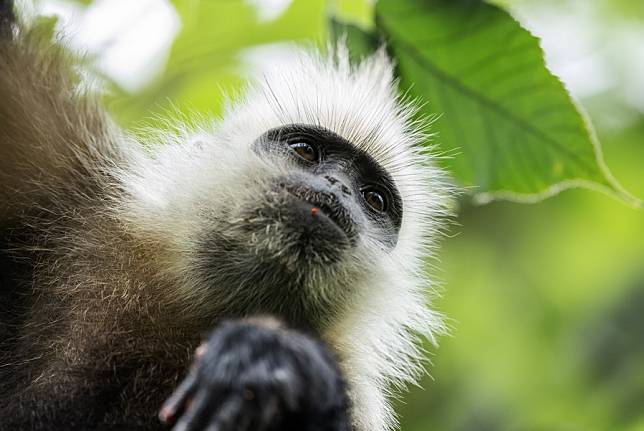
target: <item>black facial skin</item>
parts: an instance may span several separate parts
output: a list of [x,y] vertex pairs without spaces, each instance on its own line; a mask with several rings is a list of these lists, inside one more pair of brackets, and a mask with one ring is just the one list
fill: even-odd
[[[293,194],[295,198],[315,206],[319,204],[316,198],[308,199],[307,192],[312,195],[321,194],[330,197],[322,201],[322,213],[326,215],[351,238],[357,228],[356,223],[364,218],[383,229],[381,241],[386,248],[393,248],[396,244],[402,218],[402,201],[391,177],[371,156],[342,137],[327,129],[311,125],[295,124],[272,129],[259,138],[254,147],[259,154],[269,157],[287,157],[293,160],[306,175],[299,172],[279,184],[289,191],[296,190]],[[349,226],[352,219],[354,226]]]

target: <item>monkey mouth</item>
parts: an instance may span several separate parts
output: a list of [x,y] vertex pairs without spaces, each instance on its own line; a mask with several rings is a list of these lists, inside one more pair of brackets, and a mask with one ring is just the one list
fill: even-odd
[[313,226],[320,225],[330,225],[342,234],[349,242],[353,243],[356,236],[355,224],[348,211],[335,194],[326,191],[322,191],[299,185],[280,184],[281,188],[296,200],[294,207],[300,214],[301,220]]
[[[324,190],[284,181],[270,185],[266,195],[267,199],[258,205],[254,202],[243,210],[238,219],[243,223],[235,226],[241,230],[232,229],[230,238],[219,242],[231,242],[240,241],[241,245],[249,250],[254,262],[260,261],[269,266],[261,271],[266,274],[299,272],[304,275],[308,269],[317,265],[328,266],[342,261],[346,256],[345,252],[356,245],[359,231],[349,209],[330,191]],[[236,231],[241,235],[236,239]],[[273,263],[279,265],[272,268]]]

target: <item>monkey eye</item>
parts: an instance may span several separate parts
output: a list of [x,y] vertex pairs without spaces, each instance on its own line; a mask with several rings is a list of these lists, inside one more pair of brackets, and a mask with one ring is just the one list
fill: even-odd
[[384,195],[379,191],[371,187],[362,190],[363,197],[366,202],[371,208],[377,212],[384,212],[386,209],[386,200]]
[[301,158],[309,162],[316,162],[319,160],[319,156],[317,148],[307,142],[301,141],[293,141],[288,144],[291,149]]

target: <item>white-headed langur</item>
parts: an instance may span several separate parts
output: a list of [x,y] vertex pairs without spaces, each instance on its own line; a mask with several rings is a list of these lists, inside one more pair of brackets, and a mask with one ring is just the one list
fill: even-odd
[[213,430],[384,431],[396,427],[388,397],[421,374],[419,341],[443,330],[440,315],[427,307],[427,259],[446,210],[447,185],[422,143],[427,137],[413,107],[398,97],[391,64],[383,49],[354,66],[343,46],[331,48],[327,54],[296,48],[294,58],[275,65],[228,106],[221,119],[175,125],[146,139],[126,133],[112,121],[71,53],[48,32],[15,19],[11,1],[0,0],[0,430]]

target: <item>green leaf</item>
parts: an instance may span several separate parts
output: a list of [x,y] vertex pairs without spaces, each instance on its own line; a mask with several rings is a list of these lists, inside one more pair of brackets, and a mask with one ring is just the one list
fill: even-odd
[[377,28],[385,35],[397,64],[403,89],[423,103],[422,114],[440,116],[433,126],[440,148],[452,157],[443,161],[458,182],[473,191],[477,200],[483,202],[498,198],[522,201],[536,201],[566,188],[580,186],[601,190],[635,205],[641,204],[620,187],[605,167],[599,145],[586,118],[569,96],[563,85],[545,66],[538,40],[502,9],[479,0],[380,0],[376,7]]
[[359,61],[373,53],[378,47],[380,43],[377,35],[371,32],[364,30],[355,24],[343,21],[337,17],[331,16],[329,19],[329,27],[330,37],[337,43],[346,43],[351,57],[354,61]]

